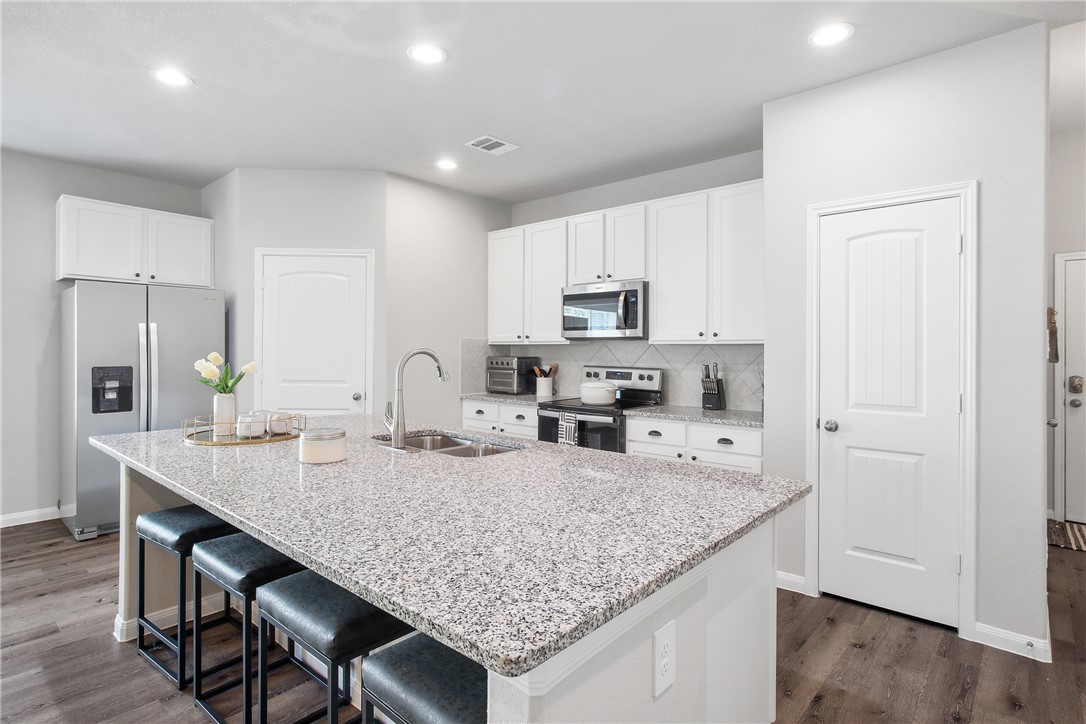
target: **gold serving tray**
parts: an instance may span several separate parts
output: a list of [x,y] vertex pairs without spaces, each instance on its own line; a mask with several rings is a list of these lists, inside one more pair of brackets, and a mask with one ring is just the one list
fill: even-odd
[[[300,437],[300,433],[306,429],[306,416],[294,413],[290,417],[290,432],[284,433],[272,433],[266,432],[262,435],[254,437],[237,436],[235,423],[228,426],[233,431],[229,434],[214,434],[215,424],[212,420],[212,416],[199,416],[185,420],[182,427],[182,434],[184,442],[189,445],[208,446],[229,446],[261,444],[296,439]],[[219,423],[220,427],[226,423]]]

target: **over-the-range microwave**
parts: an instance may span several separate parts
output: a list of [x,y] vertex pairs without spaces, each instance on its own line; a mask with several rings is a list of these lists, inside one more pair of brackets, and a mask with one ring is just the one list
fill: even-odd
[[644,339],[647,335],[647,285],[644,280],[571,286],[563,289],[563,336],[568,339],[613,338]]

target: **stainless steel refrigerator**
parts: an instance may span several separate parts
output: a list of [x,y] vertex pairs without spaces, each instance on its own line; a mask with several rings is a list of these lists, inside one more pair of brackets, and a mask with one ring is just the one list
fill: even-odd
[[211,413],[213,390],[194,381],[193,362],[214,351],[225,354],[225,294],[220,290],[88,281],[78,281],[63,293],[62,326],[61,517],[77,540],[87,540],[119,529],[119,468],[116,461],[88,445],[89,436],[180,428],[185,418]]

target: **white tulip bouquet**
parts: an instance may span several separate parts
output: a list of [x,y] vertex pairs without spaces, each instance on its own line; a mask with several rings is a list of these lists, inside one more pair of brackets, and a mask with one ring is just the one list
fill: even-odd
[[254,361],[243,366],[241,372],[232,377],[230,366],[218,352],[212,352],[204,359],[197,360],[194,364],[195,369],[201,375],[195,379],[222,394],[230,394],[246,374],[252,374],[258,370]]

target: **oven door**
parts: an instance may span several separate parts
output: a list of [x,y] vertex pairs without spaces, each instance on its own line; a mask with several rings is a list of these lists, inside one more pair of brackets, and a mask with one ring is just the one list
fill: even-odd
[[[581,447],[623,453],[625,452],[625,417],[621,415],[601,415],[577,413],[577,445]],[[560,413],[556,410],[542,409],[538,411],[538,441],[557,443]]]
[[504,369],[496,370],[488,369],[486,372],[486,391],[492,393],[496,392],[500,393],[519,394],[518,384],[520,377],[515,369]]
[[572,339],[595,338],[645,338],[646,334],[646,299],[645,282],[638,281],[566,287],[563,291],[563,337]]

